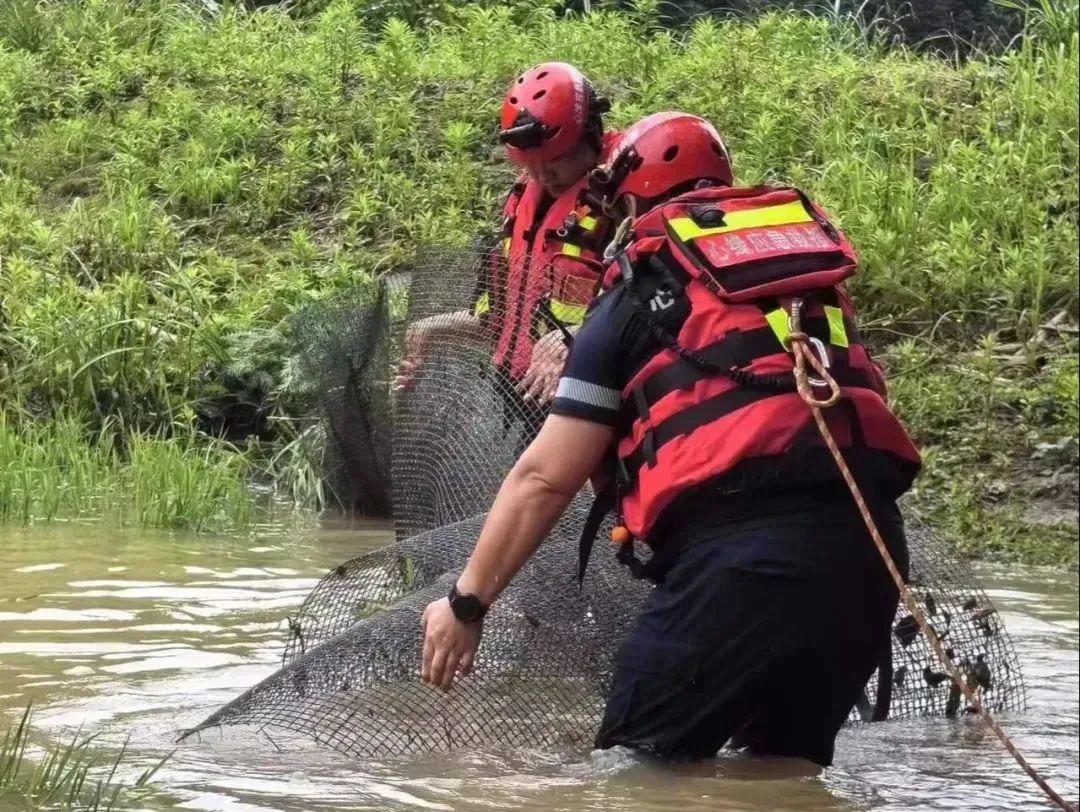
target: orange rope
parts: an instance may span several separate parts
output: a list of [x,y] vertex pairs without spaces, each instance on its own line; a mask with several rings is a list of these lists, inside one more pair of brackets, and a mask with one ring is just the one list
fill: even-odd
[[[794,355],[797,390],[804,401],[811,407],[815,421],[823,439],[835,460],[879,552],[906,606],[939,659],[978,715],[998,738],[1020,766],[1054,804],[1067,812],[1077,812],[1077,806],[1068,802],[1052,788],[1025,758],[998,723],[986,710],[953,661],[945,652],[939,639],[907,587],[879,532],[863,497],[825,420],[822,410],[834,405],[841,396],[841,389],[808,345],[808,336],[801,331],[802,300],[797,299],[792,303],[790,331],[784,342]],[[829,396],[823,400],[817,398],[808,379],[807,367],[808,363],[830,390]]]

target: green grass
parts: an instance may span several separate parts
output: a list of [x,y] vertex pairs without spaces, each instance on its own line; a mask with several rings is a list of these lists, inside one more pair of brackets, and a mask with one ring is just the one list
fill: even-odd
[[150,527],[202,530],[232,530],[247,527],[253,512],[252,496],[247,486],[250,470],[249,458],[223,443],[195,436],[152,437],[133,432],[126,435],[107,424],[93,439],[88,439],[85,424],[67,415],[47,424],[25,420],[14,423],[0,410],[0,520],[25,524],[59,518],[112,516],[121,522]]
[[18,722],[6,730],[0,740],[0,807],[6,810],[33,812],[37,810],[56,810],[60,812],[103,812],[114,809],[122,796],[146,787],[167,757],[129,782],[120,780],[117,774],[126,757],[126,746],[113,759],[103,760],[92,749],[95,737],[76,733],[68,743],[48,746],[40,759],[32,759],[28,753],[32,732],[32,711],[29,705]]
[[[345,0],[247,12],[227,3],[216,16],[176,0],[99,0],[75,5],[54,0],[14,0],[0,5],[0,404],[24,450],[7,453],[17,483],[48,467],[27,446],[49,440],[41,427],[55,415],[73,415],[91,439],[73,458],[98,455],[103,427],[124,438],[153,437],[155,488],[178,477],[171,495],[157,500],[144,488],[134,511],[142,522],[202,526],[231,500],[243,465],[231,467],[211,418],[236,399],[257,403],[259,445],[247,462],[279,471],[286,486],[317,495],[310,473],[289,471],[280,449],[304,436],[293,419],[304,412],[304,383],[288,379],[289,314],[342,288],[365,284],[431,241],[460,243],[491,224],[511,174],[491,136],[503,88],[526,60],[559,58],[583,64],[615,101],[611,122],[622,126],[656,109],[680,108],[709,117],[727,137],[740,181],[779,180],[803,185],[831,211],[861,252],[862,270],[853,287],[876,348],[909,370],[893,386],[900,411],[933,458],[921,494],[946,491],[968,518],[937,517],[958,532],[991,520],[1000,531],[970,534],[995,555],[1024,548],[1025,519],[987,494],[977,475],[1024,477],[1049,464],[1035,453],[1075,423],[1075,394],[1061,391],[1062,409],[1028,409],[1020,396],[1054,389],[1075,343],[1040,339],[1040,327],[1061,312],[1072,327],[1078,315],[1078,35],[1074,0],[1047,0],[1030,11],[1028,34],[1009,52],[958,63],[874,44],[850,21],[776,13],[751,22],[705,20],[677,32],[654,23],[645,3],[633,12],[558,16],[543,2],[441,6],[433,19],[402,10],[422,27],[372,15],[370,3]],[[13,519],[95,509],[96,492],[65,472],[46,498],[8,484],[2,515]],[[1007,366],[1009,385],[981,402],[1004,403],[975,414],[967,396],[982,368],[970,355],[987,335],[1045,361]],[[116,463],[96,461],[93,470],[139,465],[126,438]],[[197,485],[196,474],[220,466],[224,472],[216,485]],[[1053,464],[1075,473],[1075,454]],[[234,426],[232,440],[241,447],[248,429]],[[969,447],[986,437],[980,458]]]
[[926,466],[913,494],[912,505],[967,553],[997,560],[1076,566],[1078,562],[1076,509],[1078,437],[1078,350],[1075,340],[1036,344],[1005,343],[988,334],[961,354],[956,342],[937,348],[927,341],[895,343],[886,357],[892,370],[891,393],[897,408],[920,439]]

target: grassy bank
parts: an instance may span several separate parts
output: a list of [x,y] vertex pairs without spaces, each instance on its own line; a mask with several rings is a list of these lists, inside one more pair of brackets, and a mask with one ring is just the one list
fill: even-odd
[[[1078,47],[1075,6],[1049,5],[1016,50],[959,65],[904,51],[879,49],[842,21],[775,15],[750,23],[704,21],[687,30],[669,31],[647,10],[559,17],[539,3],[460,9],[423,31],[395,21],[367,28],[356,1],[334,2],[310,18],[277,11],[203,13],[190,3],[101,0],[80,5],[14,0],[0,8],[0,407],[7,413],[5,471],[29,477],[52,431],[90,438],[76,456],[102,458],[102,433],[112,432],[116,475],[137,482],[130,443],[156,450],[171,442],[178,472],[204,487],[203,469],[216,471],[225,492],[261,463],[261,451],[298,438],[303,386],[288,375],[288,314],[396,266],[426,241],[461,242],[491,222],[509,175],[491,136],[502,88],[526,60],[557,57],[583,64],[615,101],[612,122],[619,126],[655,109],[680,108],[707,116],[725,133],[743,181],[769,178],[802,184],[830,209],[860,248],[865,268],[854,286],[873,344],[889,362],[897,406],[928,451],[929,467],[914,503],[978,553],[1060,562],[1076,560],[1077,93]],[[14,494],[0,507],[8,518],[22,520],[90,502],[70,484],[36,508]],[[176,499],[169,510],[140,513],[140,521],[187,521],[190,500]],[[246,450],[240,464],[211,434]],[[198,515],[221,515],[216,495]],[[48,428],[59,414],[68,428]]]
[[892,374],[891,393],[897,408],[920,441],[927,465],[911,498],[911,506],[971,555],[989,559],[1077,566],[1077,343],[1047,330],[1051,337],[1023,342],[1003,340],[1002,332],[940,343],[925,336],[891,345],[885,356]]

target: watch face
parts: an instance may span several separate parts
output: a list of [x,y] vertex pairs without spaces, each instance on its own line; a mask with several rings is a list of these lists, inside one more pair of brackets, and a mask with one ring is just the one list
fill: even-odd
[[451,601],[451,607],[457,619],[463,622],[469,622],[479,617],[482,611],[482,605],[479,599],[473,595],[464,595],[458,594]]

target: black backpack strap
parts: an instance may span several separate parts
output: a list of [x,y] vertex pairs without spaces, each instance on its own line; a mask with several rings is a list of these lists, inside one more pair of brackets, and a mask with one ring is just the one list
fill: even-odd
[[585,521],[579,541],[578,569],[577,578],[579,586],[583,581],[593,546],[601,525],[606,516],[615,506],[617,499],[617,488],[615,482],[610,482],[603,490],[597,493]]
[[877,685],[876,697],[871,717],[871,721],[877,722],[886,721],[889,717],[893,686],[894,675],[891,640],[886,640],[883,645],[878,664]]

